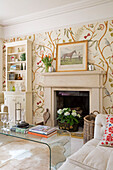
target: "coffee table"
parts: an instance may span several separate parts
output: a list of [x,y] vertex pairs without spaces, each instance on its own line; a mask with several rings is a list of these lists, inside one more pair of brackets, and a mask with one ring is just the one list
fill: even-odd
[[57,145],[64,148],[65,152],[64,151],[65,160],[71,153],[71,136],[70,132],[69,132],[65,130],[61,130],[57,129],[57,134],[54,135],[48,138],[41,137],[33,135],[27,134],[23,134],[10,131],[3,131],[1,127],[0,128],[0,134],[12,137],[14,137],[30,141],[42,144],[47,146],[49,150],[49,168],[50,170],[55,169],[56,169],[63,163],[62,161],[58,163],[57,161],[57,165],[52,165],[52,159],[55,155],[56,154],[54,149],[52,149],[53,147]]

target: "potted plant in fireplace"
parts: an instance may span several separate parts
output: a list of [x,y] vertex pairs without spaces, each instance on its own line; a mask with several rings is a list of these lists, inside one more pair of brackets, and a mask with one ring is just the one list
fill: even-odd
[[64,109],[60,109],[57,111],[57,115],[58,125],[60,129],[72,131],[78,131],[78,126],[81,118],[80,114],[78,114],[76,110],[72,110],[69,108],[62,108]]

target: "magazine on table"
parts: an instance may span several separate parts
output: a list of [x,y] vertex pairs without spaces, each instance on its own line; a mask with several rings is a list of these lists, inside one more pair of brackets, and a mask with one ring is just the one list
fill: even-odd
[[42,125],[38,125],[38,126],[33,127],[29,129],[29,132],[40,133],[38,134],[43,134],[47,135],[57,130],[56,129],[55,127],[51,127]]

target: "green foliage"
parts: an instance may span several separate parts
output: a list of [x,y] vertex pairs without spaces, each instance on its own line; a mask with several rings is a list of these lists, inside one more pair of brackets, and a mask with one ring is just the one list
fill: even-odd
[[50,66],[51,66],[53,59],[52,57],[46,55],[45,57],[42,57],[42,61],[45,65]]
[[25,61],[26,59],[26,53],[23,53],[23,55],[22,53],[20,57],[21,61]]
[[59,109],[57,112],[57,119],[60,123],[64,123],[65,122],[69,124],[71,125],[69,126],[71,126],[76,123],[77,124],[78,124],[81,118],[80,114],[78,114],[76,110],[72,110],[69,108],[62,108],[64,109]]

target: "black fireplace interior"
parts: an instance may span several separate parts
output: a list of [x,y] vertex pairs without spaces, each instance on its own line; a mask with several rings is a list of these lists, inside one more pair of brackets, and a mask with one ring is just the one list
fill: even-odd
[[69,107],[69,108],[77,110],[77,112],[81,115],[82,119],[81,124],[80,122],[80,126],[83,126],[83,120],[84,116],[88,115],[89,113],[89,91],[56,91],[57,106],[57,110],[60,109]]

